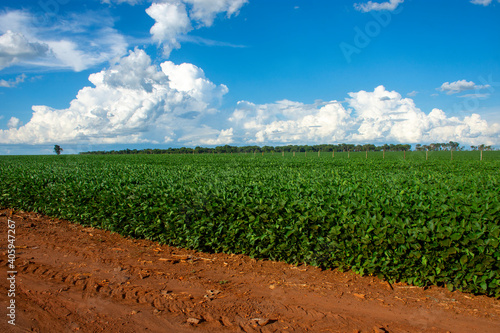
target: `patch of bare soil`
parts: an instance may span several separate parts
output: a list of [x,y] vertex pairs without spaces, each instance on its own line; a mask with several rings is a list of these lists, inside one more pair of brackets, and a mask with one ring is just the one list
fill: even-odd
[[[107,231],[84,227],[67,221],[49,218],[38,214],[4,210],[0,212],[0,264],[2,271],[0,299],[1,307],[0,332],[234,332],[453,332],[500,332],[500,301],[486,296],[476,296],[435,287],[426,289],[400,284],[391,285],[374,277],[360,277],[351,272],[344,273],[307,266],[295,266],[278,262],[255,260],[243,255],[209,254],[161,245],[150,241],[125,238]],[[16,223],[16,326],[9,324],[6,309],[12,297],[8,296],[9,282],[6,278],[8,269],[7,232],[8,217]]]

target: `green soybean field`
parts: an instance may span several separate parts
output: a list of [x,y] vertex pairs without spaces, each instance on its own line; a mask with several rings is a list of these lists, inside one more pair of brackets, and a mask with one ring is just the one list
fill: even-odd
[[455,152],[452,160],[450,152],[390,152],[344,153],[272,154],[119,155],[0,156],[0,207],[37,212],[137,238],[146,238],[161,243],[203,251],[247,254],[255,258],[266,258],[295,264],[304,263],[328,269],[352,270],[357,273],[375,275],[390,282],[397,281],[419,286],[438,285],[449,289],[500,297],[500,152],[484,152],[481,161],[479,152]]

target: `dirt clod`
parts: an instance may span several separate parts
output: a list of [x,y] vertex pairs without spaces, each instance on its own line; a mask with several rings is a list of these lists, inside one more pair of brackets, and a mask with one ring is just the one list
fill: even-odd
[[390,332],[383,327],[380,326],[376,326],[373,328],[374,332],[375,333],[387,333]]
[[188,323],[196,325],[200,323],[201,321],[201,319],[195,318],[189,318],[187,319],[187,323]]
[[366,295],[363,294],[353,293],[354,296],[360,299],[366,299]]

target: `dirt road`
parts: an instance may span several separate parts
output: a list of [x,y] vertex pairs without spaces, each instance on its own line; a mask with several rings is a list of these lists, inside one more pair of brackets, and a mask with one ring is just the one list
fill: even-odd
[[[294,266],[282,263],[255,260],[241,255],[198,253],[193,251],[164,246],[145,240],[128,239],[111,233],[36,214],[0,210],[0,263],[2,270],[0,301],[2,306],[0,326],[2,332],[292,332],[500,332],[500,300],[450,291],[442,288],[433,287],[426,290],[401,284],[392,285],[372,277],[361,277],[349,272],[325,271],[309,266]],[[15,224],[15,243],[16,247],[14,297],[9,297],[10,281],[6,279],[9,268],[7,238],[8,216]],[[8,323],[7,306],[15,299],[15,326]]]

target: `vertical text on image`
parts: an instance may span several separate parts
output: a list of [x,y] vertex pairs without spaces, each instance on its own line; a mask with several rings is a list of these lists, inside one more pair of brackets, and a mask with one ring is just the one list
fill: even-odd
[[16,248],[15,244],[16,240],[16,225],[15,221],[8,218],[8,231],[7,235],[8,249],[7,255],[8,257],[8,269],[7,273],[8,289],[8,294],[9,302],[7,308],[7,317],[9,318],[8,323],[15,326],[16,314],[16,301],[15,297],[16,289],[16,274],[17,274],[15,262],[16,260]]

